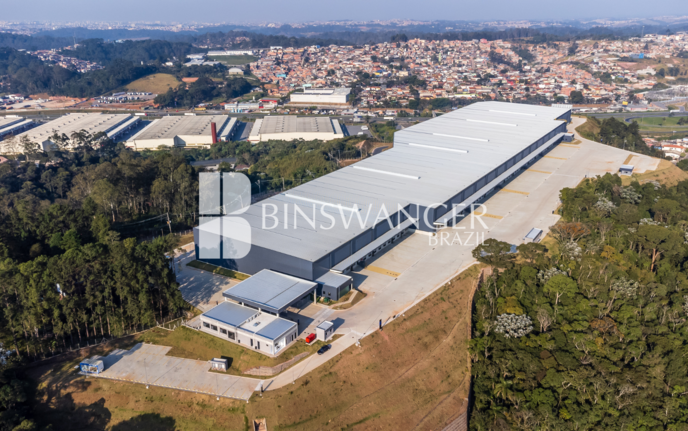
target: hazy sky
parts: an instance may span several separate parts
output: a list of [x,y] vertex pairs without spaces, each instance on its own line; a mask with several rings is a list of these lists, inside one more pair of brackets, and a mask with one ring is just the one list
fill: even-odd
[[636,0],[578,0],[572,1],[538,0],[349,0],[342,1],[326,0],[91,0],[32,0],[28,2],[13,0],[0,0],[0,21],[116,21],[241,22],[297,22],[340,19],[367,20],[407,19],[434,20],[438,19],[457,20],[579,19],[672,16],[688,15],[688,0],[666,0],[658,1]]

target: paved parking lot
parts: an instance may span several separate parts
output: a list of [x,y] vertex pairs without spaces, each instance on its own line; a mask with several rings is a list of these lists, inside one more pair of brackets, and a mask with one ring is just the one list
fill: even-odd
[[171,347],[143,344],[138,344],[130,350],[117,349],[104,358],[105,371],[95,377],[149,385],[194,392],[220,397],[244,400],[248,400],[259,385],[261,380],[235,376],[227,374],[209,371],[210,365],[208,361],[185,359],[167,355]]

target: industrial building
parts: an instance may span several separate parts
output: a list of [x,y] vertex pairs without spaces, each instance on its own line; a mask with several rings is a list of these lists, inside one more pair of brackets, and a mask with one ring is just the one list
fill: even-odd
[[10,135],[15,135],[20,133],[34,126],[35,123],[32,120],[23,118],[18,116],[7,116],[5,117],[0,117],[0,139]]
[[25,136],[32,142],[37,143],[42,151],[49,151],[54,149],[55,144],[52,139],[55,134],[67,136],[68,140],[66,147],[70,149],[74,148],[71,138],[73,133],[84,131],[92,135],[100,133],[105,133],[107,137],[115,141],[140,122],[140,118],[126,114],[82,113],[70,113],[17,135],[16,142],[3,141],[1,151],[9,154],[23,152],[23,148],[17,144]]
[[[232,216],[243,218],[251,227],[251,247],[248,255],[240,259],[203,259],[200,255],[198,227],[195,231],[197,259],[252,275],[267,269],[319,283],[318,295],[336,300],[351,287],[351,278],[345,275],[355,264],[362,263],[401,237],[405,230],[417,230],[432,233],[465,217],[470,207],[533,163],[563,139],[571,113],[568,109],[495,102],[480,102],[396,132],[392,149],[371,157],[250,206],[243,214]],[[339,219],[345,216],[355,221],[346,225]],[[388,219],[378,219],[379,214],[389,215]],[[337,218],[333,224],[328,216]]]
[[221,338],[244,346],[270,356],[276,355],[298,338],[298,323],[280,317],[289,307],[305,299],[310,299],[317,288],[316,283],[267,270],[263,270],[222,293],[228,299],[200,316],[202,331]]
[[138,151],[156,149],[161,146],[183,148],[209,148],[214,142],[230,140],[237,127],[237,118],[221,115],[212,115],[204,116],[186,115],[184,116],[168,116],[154,121],[128,140],[127,147]]
[[341,126],[337,120],[324,117],[271,116],[267,116],[261,119],[257,119],[254,124],[249,135],[248,140],[253,143],[271,140],[293,140],[295,139],[327,141],[344,137],[344,133]]
[[350,107],[350,97],[351,88],[339,87],[337,88],[304,88],[303,92],[295,92],[290,95],[289,106],[312,106],[337,108]]

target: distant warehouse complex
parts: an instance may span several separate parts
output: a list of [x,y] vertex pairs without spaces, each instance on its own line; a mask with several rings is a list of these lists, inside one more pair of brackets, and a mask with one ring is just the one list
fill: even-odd
[[[571,113],[571,109],[495,102],[480,102],[396,132],[393,148],[250,206],[243,214],[232,215],[232,221],[242,217],[251,227],[251,247],[244,258],[203,259],[206,248],[200,241],[204,226],[195,229],[196,256],[200,261],[255,275],[264,269],[317,283],[315,294],[336,300],[351,288],[352,278],[346,275],[356,264],[361,264],[399,238],[407,230],[431,232],[461,220],[470,210],[472,204],[479,202],[497,187],[504,184],[563,140]],[[347,227],[343,222],[344,216],[353,220]],[[217,241],[232,241],[217,237]]]
[[312,89],[306,88],[301,92],[291,93],[289,105],[296,106],[311,106],[337,108],[347,107],[351,105],[350,100],[350,95],[351,89],[349,88],[339,87],[341,88],[320,88]]
[[10,140],[4,140],[0,145],[0,153],[11,154],[24,152],[18,143],[25,137],[39,145],[42,151],[49,151],[55,148],[53,138],[56,133],[67,137],[67,149],[73,148],[74,144],[71,140],[73,133],[85,131],[92,135],[103,133],[112,140],[116,140],[129,130],[138,124],[140,118],[125,114],[77,113],[71,113],[63,116],[22,133],[15,135],[18,139]]
[[6,117],[0,117],[0,139],[1,139],[9,135],[16,135],[30,128],[35,124],[32,120],[23,118],[18,116],[8,116]]
[[253,143],[271,140],[291,140],[298,139],[327,141],[344,137],[344,133],[338,121],[327,117],[307,117],[285,116],[267,116],[261,119],[257,119],[254,124],[249,135],[248,140]]
[[156,149],[161,146],[183,148],[208,148],[214,143],[231,139],[237,125],[237,119],[224,115],[214,115],[210,116],[169,116],[153,121],[145,128],[128,140],[126,147],[136,150]]

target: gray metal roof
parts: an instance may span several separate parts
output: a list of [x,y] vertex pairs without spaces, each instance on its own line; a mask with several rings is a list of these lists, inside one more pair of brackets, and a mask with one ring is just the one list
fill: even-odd
[[[391,213],[411,204],[426,206],[445,202],[538,140],[549,135],[554,138],[553,131],[563,123],[556,119],[568,113],[566,109],[498,102],[480,102],[396,132],[393,148],[250,206],[242,216],[252,227],[252,244],[311,261],[317,260],[376,224],[377,215],[385,216],[383,209]],[[274,213],[274,218],[266,219],[267,229],[263,223],[263,209],[268,214]],[[342,218],[354,218],[347,228],[343,225]],[[332,220],[326,216],[336,217],[336,224],[332,229]],[[279,221],[274,229],[271,220]]]
[[24,121],[25,119],[21,117],[0,117],[0,129],[4,128],[17,123]]
[[328,321],[324,321],[316,327],[316,329],[320,329],[325,330],[325,331],[329,329],[334,325],[333,322]]
[[271,311],[277,313],[281,312],[285,309],[317,287],[316,283],[295,277],[268,270],[263,270],[223,292],[223,296],[228,297],[234,300],[247,303],[259,307],[264,310]]
[[313,133],[317,132],[328,133],[334,133],[334,129],[331,120],[326,117],[307,117],[285,116],[265,116],[260,125],[259,134],[266,134],[293,133]]
[[323,275],[316,279],[315,282],[319,284],[329,286],[334,288],[338,288],[352,281],[352,277],[348,276],[332,271],[328,271]]
[[259,311],[254,309],[230,302],[225,301],[212,308],[212,309],[202,314],[203,316],[217,321],[237,328],[250,318],[260,313]]
[[132,116],[128,114],[112,114],[90,113],[70,113],[48,122],[18,135],[20,138],[26,135],[34,142],[41,143],[50,140],[55,133],[64,134],[70,137],[72,133],[84,130],[93,135],[100,132],[108,132],[116,128],[120,125],[130,120]]
[[256,333],[258,335],[263,337],[267,339],[274,340],[278,338],[288,331],[293,328],[297,325],[296,323],[282,318],[277,318]]
[[228,122],[231,117],[224,115],[204,115],[202,116],[167,116],[152,122],[141,132],[134,137],[136,141],[143,140],[173,138],[176,136],[186,136],[211,135],[211,123],[216,122],[216,130],[219,136],[223,128]]

